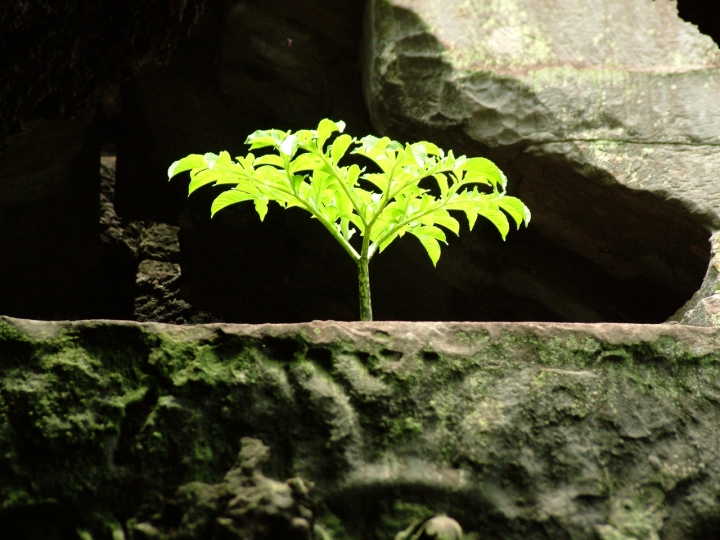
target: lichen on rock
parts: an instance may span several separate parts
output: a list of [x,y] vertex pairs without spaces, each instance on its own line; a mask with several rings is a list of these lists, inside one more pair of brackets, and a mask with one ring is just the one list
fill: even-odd
[[141,521],[142,517],[134,516],[128,524],[130,538],[141,540],[149,539],[168,540],[192,539],[199,538],[210,540],[221,539],[253,540],[279,538],[291,540],[310,540],[315,538],[313,504],[310,498],[312,484],[296,477],[280,483],[262,475],[261,465],[269,458],[269,448],[256,439],[246,437],[241,440],[241,448],[234,466],[225,476],[223,482],[216,484],[194,482],[181,486],[169,501],[162,501],[161,508],[143,508],[141,512],[149,517],[149,521]]

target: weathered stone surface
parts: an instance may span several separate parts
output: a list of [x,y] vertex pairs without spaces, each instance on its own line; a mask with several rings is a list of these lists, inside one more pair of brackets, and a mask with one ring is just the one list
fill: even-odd
[[217,318],[208,313],[195,310],[184,297],[181,277],[182,271],[179,263],[180,251],[178,236],[179,228],[164,223],[142,222],[131,222],[139,230],[137,242],[137,270],[135,282],[136,286],[133,319],[141,322],[150,321],[177,324],[218,322]]
[[137,515],[128,527],[132,538],[172,540],[201,538],[205,540],[253,540],[266,539],[309,540],[314,539],[312,503],[309,497],[309,485],[300,478],[292,478],[283,483],[264,477],[260,466],[269,459],[269,448],[256,439],[245,437],[241,441],[241,448],[234,466],[225,476],[222,483],[211,485],[200,482],[193,482],[181,487],[172,501],[144,509],[147,514],[148,521],[139,521]]
[[[720,330],[678,325],[586,325],[523,323],[314,323],[286,325],[226,325],[182,326],[94,321],[70,323],[36,322],[4,318],[0,322],[0,527],[20,538],[37,538],[43,526],[68,539],[77,529],[100,539],[123,531],[127,538],[142,538],[139,522],[163,531],[189,512],[225,512],[213,493],[223,490],[244,436],[260,440],[272,450],[263,474],[282,481],[295,475],[313,483],[317,523],[334,538],[390,538],[418,520],[443,512],[483,538],[603,540],[704,540],[720,534]],[[197,481],[207,497],[182,499],[209,502],[209,506],[184,507],[161,523],[147,513],[170,506]]]
[[[708,231],[720,227],[720,189],[716,180],[720,162],[720,111],[715,105],[720,98],[720,51],[714,41],[678,18],[675,1],[593,0],[547,4],[525,0],[507,2],[371,0],[369,12],[365,69],[366,95],[374,125],[381,131],[401,139],[427,138],[473,154],[483,154],[500,162],[511,178],[510,188],[533,210],[533,225],[545,244],[556,244],[578,255],[609,277],[655,284],[669,300],[664,309],[668,317],[699,288],[709,255]],[[550,281],[551,289],[562,290],[568,279],[564,272]],[[591,301],[589,307],[611,319],[610,311]],[[652,302],[651,286],[636,302]],[[516,258],[526,258],[530,253],[521,251]]]

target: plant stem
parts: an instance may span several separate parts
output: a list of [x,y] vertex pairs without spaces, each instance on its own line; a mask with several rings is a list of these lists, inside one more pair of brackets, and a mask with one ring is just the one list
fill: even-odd
[[370,287],[369,274],[369,260],[366,253],[357,260],[358,269],[359,287],[360,321],[372,321],[372,313]]

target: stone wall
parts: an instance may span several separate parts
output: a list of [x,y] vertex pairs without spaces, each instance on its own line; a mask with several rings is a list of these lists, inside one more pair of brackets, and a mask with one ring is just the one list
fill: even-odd
[[639,540],[705,540],[720,535],[720,439],[720,332],[714,329],[672,325],[598,325],[519,323],[352,323],[320,322],[290,325],[208,325],[186,326],[93,321],[70,323],[38,322],[1,318],[0,333],[0,527],[17,539],[58,538],[130,538],[274,538],[267,530],[291,530],[300,538],[323,538],[364,540],[391,538],[417,520],[444,513],[487,540]]

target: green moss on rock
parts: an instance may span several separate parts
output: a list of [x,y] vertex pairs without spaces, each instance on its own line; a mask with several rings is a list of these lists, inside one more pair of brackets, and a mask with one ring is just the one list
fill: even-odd
[[127,538],[146,538],[150,527],[163,529],[146,514],[158,500],[174,501],[182,485],[219,485],[234,465],[242,436],[257,439],[272,450],[263,474],[279,480],[297,476],[314,483],[319,529],[336,538],[367,539],[390,537],[421,517],[397,508],[421,508],[427,514],[444,513],[488,537],[542,539],[569,536],[580,539],[651,538],[666,531],[693,540],[720,512],[719,499],[720,330],[671,326],[468,323],[320,323],[251,326],[215,325],[192,327],[107,322],[47,323],[0,318],[0,525],[29,535],[27,515],[34,515],[81,538],[111,538],[120,529]]

